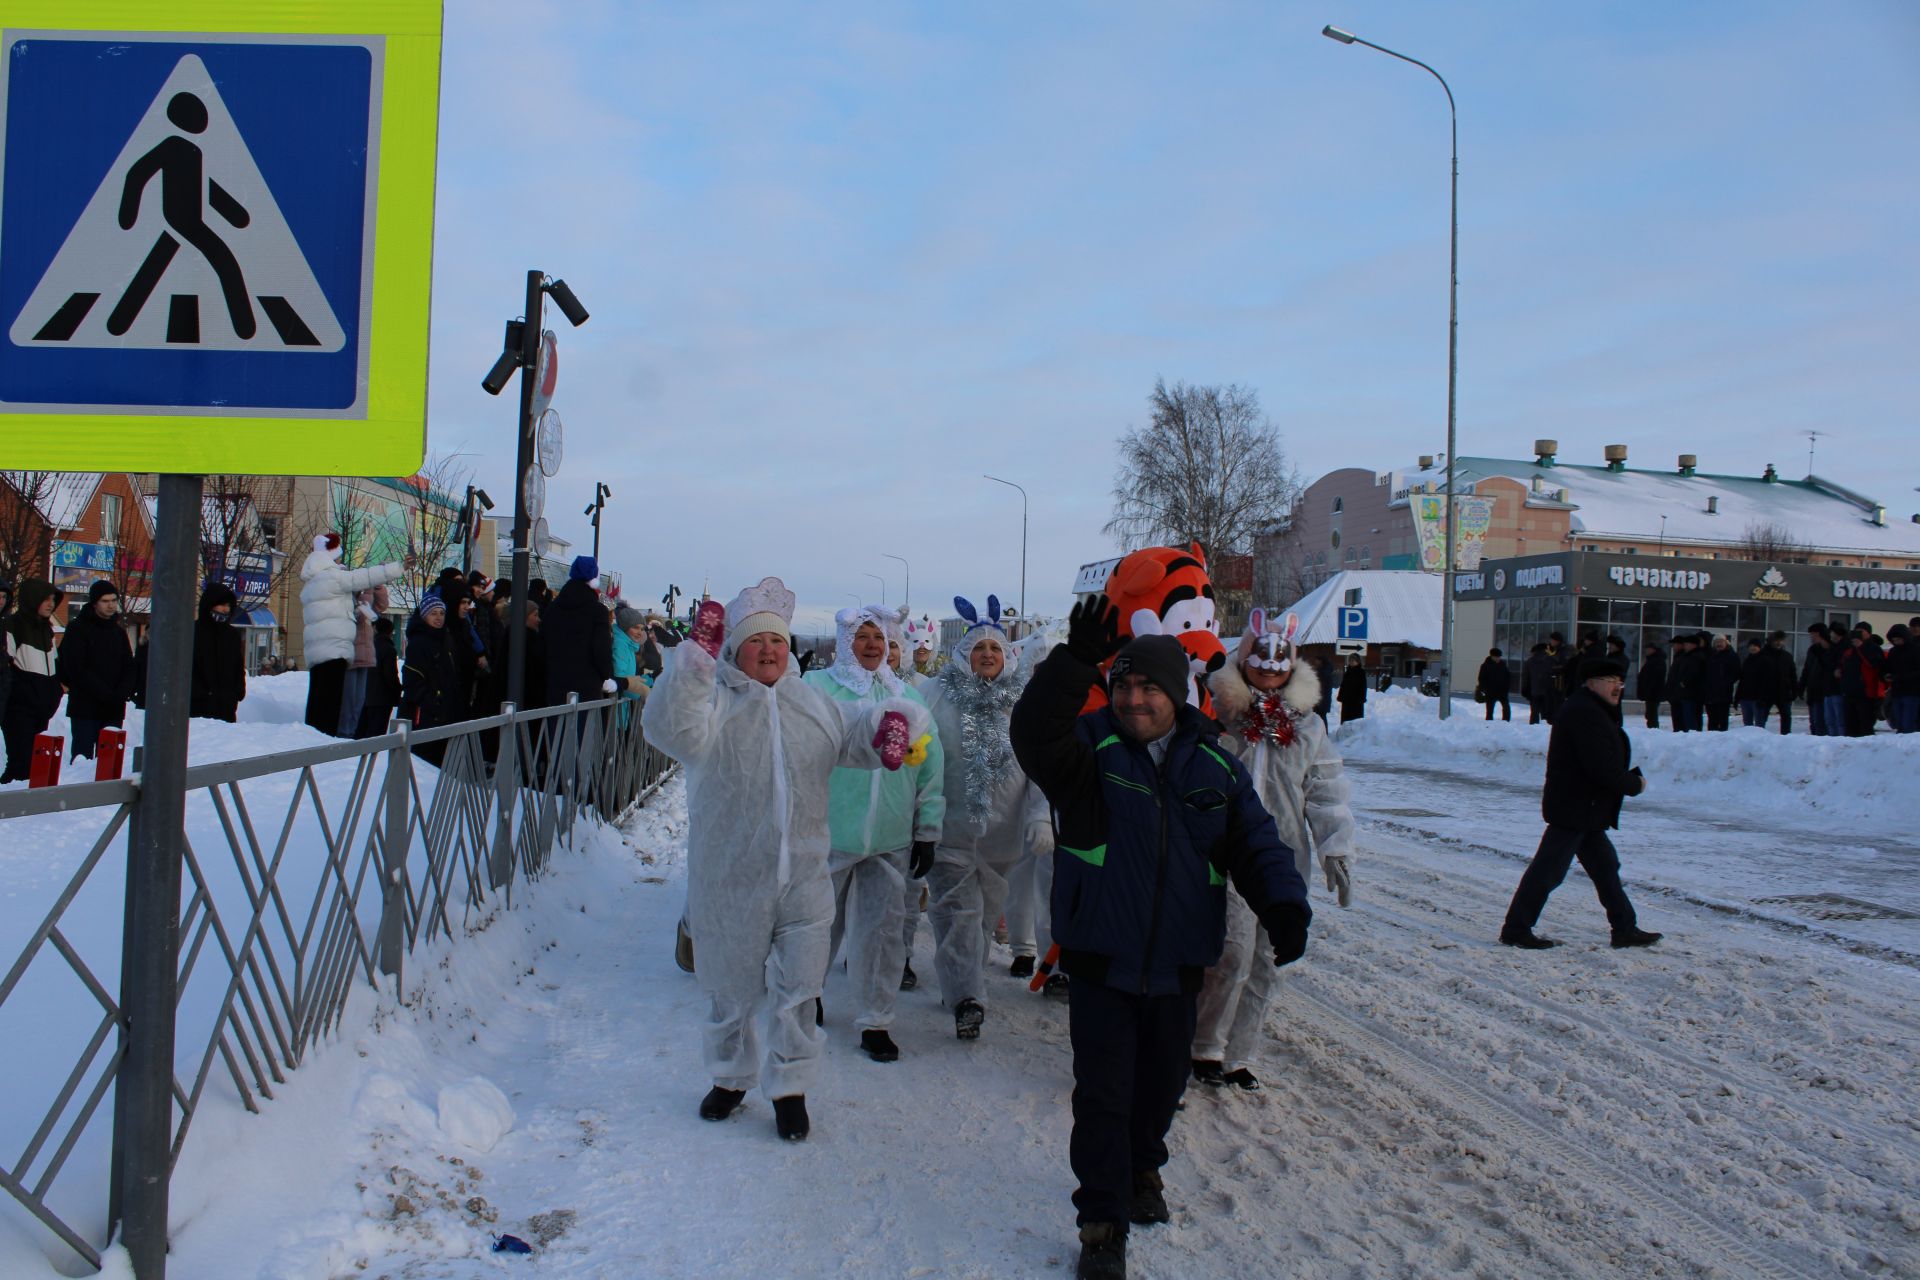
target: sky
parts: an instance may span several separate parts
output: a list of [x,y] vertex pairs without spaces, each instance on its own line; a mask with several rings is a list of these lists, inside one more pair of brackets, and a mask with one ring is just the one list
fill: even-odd
[[584,546],[595,481],[611,485],[600,558],[640,601],[674,583],[723,598],[769,573],[824,607],[885,598],[948,615],[952,596],[1021,598],[1022,496],[985,472],[1026,487],[1025,597],[1031,613],[1065,609],[1076,566],[1106,556],[1117,436],[1142,424],[1155,379],[1253,387],[1305,481],[1346,465],[1388,469],[1446,446],[1449,150],[1446,95],[1419,67],[1319,35],[1328,22],[1436,67],[1457,98],[1460,154],[1458,439],[1461,455],[1527,456],[1534,437],[1559,438],[1562,461],[1600,463],[1603,443],[1627,443],[1633,466],[1664,467],[1691,451],[1709,472],[1806,474],[1807,430],[1821,430],[1815,471],[1880,498],[1900,520],[1920,508],[1920,163],[1920,7],[1898,0],[1805,4],[1238,3],[690,4],[447,0],[436,217],[429,453],[456,456],[505,507],[512,489],[514,399],[480,390],[531,267],[568,280],[593,318],[559,334],[566,461],[547,491],[553,530]]

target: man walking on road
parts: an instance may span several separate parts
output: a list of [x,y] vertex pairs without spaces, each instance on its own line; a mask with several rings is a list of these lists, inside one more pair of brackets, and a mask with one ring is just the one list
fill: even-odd
[[[1304,953],[1311,914],[1296,863],[1240,762],[1211,745],[1218,728],[1187,701],[1187,654],[1170,635],[1141,636],[1120,647],[1118,610],[1102,595],[1073,608],[1067,641],[1041,663],[1012,712],[1010,738],[1018,763],[1058,814],[1052,927],[1067,975],[1074,1082],[1070,1162],[1080,1184],[1074,1195],[1082,1247],[1076,1275],[1084,1280],[1124,1277],[1128,1226],[1169,1222],[1160,1172],[1168,1157],[1165,1137],[1187,1079],[1201,980],[1222,954],[1229,878],[1273,940],[1275,965],[1289,964]],[[1082,710],[1108,656],[1110,705],[1083,716]]]
[[1547,830],[1512,899],[1499,939],[1503,944],[1526,949],[1546,949],[1559,944],[1532,932],[1550,894],[1560,885],[1576,857],[1586,871],[1608,916],[1613,948],[1649,946],[1663,935],[1641,930],[1619,877],[1619,858],[1606,832],[1617,827],[1623,798],[1643,793],[1646,784],[1639,770],[1631,766],[1631,748],[1619,707],[1627,673],[1617,660],[1589,658],[1579,670],[1580,681],[1556,716],[1550,737],[1542,805]]

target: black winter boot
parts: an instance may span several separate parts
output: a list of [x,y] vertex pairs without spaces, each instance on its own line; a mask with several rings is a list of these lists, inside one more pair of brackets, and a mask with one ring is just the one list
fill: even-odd
[[745,1096],[745,1091],[729,1089],[715,1085],[703,1099],[699,1108],[701,1118],[711,1121],[725,1120],[741,1104]]
[[1129,1211],[1130,1222],[1137,1225],[1150,1225],[1163,1224],[1170,1221],[1170,1211],[1163,1194],[1164,1183],[1158,1170],[1139,1170],[1134,1173]]
[[1611,937],[1611,946],[1616,949],[1652,946],[1664,936],[1660,933],[1640,930],[1636,928],[1624,931],[1614,932]]
[[1035,958],[1031,956],[1021,955],[1013,958],[1009,971],[1011,977],[1022,979],[1030,979],[1034,973],[1035,965]]
[[1262,1087],[1260,1081],[1248,1068],[1242,1067],[1226,1073],[1222,1078],[1224,1083],[1232,1085],[1244,1091],[1251,1092],[1259,1091]]
[[1561,945],[1558,941],[1534,934],[1529,928],[1525,930],[1503,930],[1499,941],[1504,945],[1530,950],[1546,950]]
[[1069,979],[1067,975],[1056,971],[1048,977],[1044,985],[1043,993],[1046,997],[1063,1000],[1068,998]]
[[874,1061],[885,1063],[897,1061],[901,1051],[885,1029],[868,1029],[861,1032],[861,1047]]
[[1126,1228],[1124,1224],[1104,1223],[1087,1223],[1080,1227],[1081,1250],[1076,1269],[1076,1280],[1124,1280],[1127,1274],[1125,1257],[1126,1241]]
[[816,1026],[824,1026],[824,1008],[822,999],[816,998],[815,1004]]
[[917,977],[909,960],[904,967],[899,989],[903,991],[911,991],[917,987]]
[[954,1011],[957,1038],[963,1040],[973,1040],[978,1038],[984,1019],[984,1009],[979,1001],[970,998],[959,1001]]
[[1222,1062],[1215,1060],[1206,1060],[1194,1059],[1191,1064],[1191,1070],[1194,1080],[1202,1084],[1217,1088],[1222,1086],[1225,1082]]
[[810,1134],[810,1124],[803,1094],[773,1099],[777,1132],[782,1139],[793,1141],[804,1141]]

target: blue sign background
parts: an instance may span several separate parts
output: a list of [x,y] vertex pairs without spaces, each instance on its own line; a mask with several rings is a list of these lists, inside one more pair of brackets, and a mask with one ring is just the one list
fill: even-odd
[[1343,640],[1363,640],[1367,638],[1368,630],[1368,610],[1362,607],[1342,606],[1339,610],[1337,621],[1338,629],[1337,638]]
[[[220,43],[29,37],[8,48],[4,189],[0,191],[0,400],[28,403],[339,410],[355,404],[361,381],[361,295],[372,58],[362,45]],[[347,337],[336,353],[22,348],[5,335],[173,69],[190,52],[201,57]]]

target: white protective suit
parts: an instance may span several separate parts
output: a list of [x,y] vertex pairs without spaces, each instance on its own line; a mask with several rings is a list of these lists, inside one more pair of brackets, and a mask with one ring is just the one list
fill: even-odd
[[[1248,733],[1257,695],[1246,683],[1238,660],[1231,662],[1209,681],[1218,717],[1226,729],[1220,743],[1247,766],[1259,797],[1274,819],[1280,836],[1295,852],[1297,870],[1310,888],[1313,882],[1310,850],[1317,850],[1324,862],[1352,858],[1354,822],[1349,806],[1350,788],[1340,755],[1313,709],[1322,688],[1313,667],[1295,658],[1288,682],[1275,697],[1290,727],[1275,734]],[[1198,1003],[1193,1059],[1220,1061],[1228,1072],[1248,1065],[1260,1037],[1267,1012],[1280,981],[1267,934],[1241,896],[1229,886],[1225,945],[1220,961],[1207,972]]]
[[309,670],[322,662],[354,658],[356,632],[355,595],[400,579],[405,571],[398,561],[348,570],[339,564],[340,549],[336,538],[333,547],[326,546],[329,535],[316,536],[313,549],[300,570],[304,662]]
[[[1018,655],[994,629],[984,624],[970,628],[953,650],[952,661],[923,688],[944,751],[946,809],[933,867],[927,876],[936,947],[935,964],[945,1002],[950,1009],[969,998],[986,1005],[985,973],[991,935],[1005,908],[1008,874],[1022,856],[1028,823],[1047,820],[1048,810],[1043,794],[1031,785],[1013,757],[1007,734],[1011,710],[1025,684]],[[973,674],[969,660],[973,645],[984,635],[994,635],[1007,650],[1004,671],[991,683]]]
[[[645,737],[685,767],[689,810],[688,918],[697,946],[696,980],[711,1002],[703,1048],[714,1084],[742,1092],[762,1083],[769,1099],[807,1093],[825,1040],[812,1015],[827,971],[833,911],[827,811],[830,775],[835,767],[881,768],[872,740],[889,710],[906,715],[911,740],[928,732],[926,708],[903,699],[839,704],[801,681],[795,666],[771,688],[739,670],[726,648],[719,662],[689,641],[675,647],[641,712]],[[763,1003],[771,1006],[764,1065],[758,1045],[757,1016]]]
[[[938,737],[931,737],[924,761],[893,773],[869,769],[835,769],[829,786],[830,870],[835,901],[831,953],[840,955],[843,941],[855,1006],[853,1025],[859,1030],[890,1028],[906,957],[904,896],[909,882],[907,871],[912,842],[938,839],[944,811],[943,766]],[[898,625],[898,611],[872,605],[838,612],[836,662],[830,668],[807,673],[804,681],[839,703],[860,707],[902,698],[925,706],[922,696],[885,665],[868,672],[853,655],[853,640],[862,625],[870,623],[888,632]]]
[[[1054,835],[1050,812],[1043,810],[1035,814],[1030,810],[1022,856],[1008,875],[1008,893],[1005,912],[1009,945],[1013,955],[1039,959],[1044,957],[1052,944],[1050,910],[1054,865]],[[1015,643],[1023,670],[1033,671],[1055,644],[1064,642],[1064,638],[1039,631]]]

